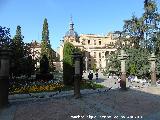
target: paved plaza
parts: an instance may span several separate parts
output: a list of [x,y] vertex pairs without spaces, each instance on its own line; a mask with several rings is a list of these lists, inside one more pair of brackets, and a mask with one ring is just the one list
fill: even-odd
[[59,93],[59,92],[35,94],[29,95],[19,95],[9,96],[10,104],[6,109],[0,110],[0,120],[77,120],[81,119],[84,120],[104,120],[109,119],[107,120],[120,119],[131,119],[154,120],[159,120],[160,116],[160,87],[156,87],[146,86],[139,85],[139,87],[134,87],[127,83],[128,87],[130,87],[126,92],[118,88],[119,86],[118,82],[114,79],[110,78],[106,78],[104,76],[95,82],[102,84],[106,86],[106,88],[93,90],[81,90],[81,99],[75,99],[73,95],[73,91],[68,91]]

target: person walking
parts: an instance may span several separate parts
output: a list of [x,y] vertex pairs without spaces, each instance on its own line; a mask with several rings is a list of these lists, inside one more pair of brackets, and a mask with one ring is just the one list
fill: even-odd
[[96,72],[95,76],[96,74],[96,80],[98,80],[98,72]]
[[93,76],[93,72],[92,74],[90,70],[88,77],[90,81],[91,79],[92,81]]

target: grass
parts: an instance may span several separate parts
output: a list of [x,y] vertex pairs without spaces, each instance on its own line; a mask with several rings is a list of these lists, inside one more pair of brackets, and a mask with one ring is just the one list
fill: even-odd
[[[86,82],[81,82],[80,87],[81,90],[86,89],[93,89],[104,88],[105,86],[92,82],[88,82],[84,81]],[[60,90],[65,91],[67,91],[75,89],[74,88],[74,86],[65,86]]]
[[81,84],[81,89],[91,89],[104,88],[106,86],[101,85],[91,81],[92,82],[86,82]]

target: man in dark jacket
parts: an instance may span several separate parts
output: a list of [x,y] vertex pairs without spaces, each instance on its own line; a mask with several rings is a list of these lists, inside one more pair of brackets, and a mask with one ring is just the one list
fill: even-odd
[[92,81],[93,76],[93,72],[92,74],[90,70],[88,77],[90,81],[91,79]]

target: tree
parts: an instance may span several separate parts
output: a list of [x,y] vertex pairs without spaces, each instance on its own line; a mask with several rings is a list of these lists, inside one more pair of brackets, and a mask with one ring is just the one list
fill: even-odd
[[[118,74],[119,74],[120,70],[120,60],[118,59],[119,51],[116,52],[112,54],[107,56],[109,58],[107,59],[108,63],[107,61],[106,73],[109,73],[114,71],[115,72]],[[118,72],[119,73],[117,73],[117,72]]]
[[129,69],[128,71],[130,75],[136,75],[136,71],[137,73],[136,69],[136,65],[133,63],[134,64],[130,64]]
[[17,26],[16,34],[13,39],[12,44],[13,57],[12,61],[13,59],[14,67],[12,69],[12,74],[13,72],[14,76],[20,76],[18,75],[22,74],[23,70],[22,59],[25,58],[24,44],[23,40],[24,36],[22,36],[21,31],[21,27],[19,26]]
[[139,48],[139,46],[149,49],[150,51],[154,49],[156,47],[155,45],[156,39],[153,39],[153,38],[159,31],[160,15],[157,10],[157,5],[155,1],[153,0],[145,0],[144,3],[144,11],[143,15],[139,18],[137,18],[134,14],[130,20],[125,20],[124,23],[124,32],[130,36],[131,42],[135,43],[134,44],[134,48]]
[[[132,75],[133,74],[139,76],[144,76],[142,75],[148,76],[149,72],[150,64],[148,60],[149,55],[150,57],[149,51],[143,48],[136,49],[134,48],[129,48],[125,49],[125,50],[128,56],[128,59],[126,61],[126,72],[128,75]],[[108,67],[107,66],[106,70],[111,71],[117,71],[119,72],[118,75],[120,72],[120,68],[121,64],[119,58],[118,60],[118,56],[120,53],[118,50],[117,52],[109,56],[109,60]]]
[[150,65],[149,60],[148,62],[148,58],[150,55],[148,50],[144,48],[134,49],[136,48],[132,48],[130,49],[126,49],[126,52],[128,55],[129,56],[127,61],[126,62],[126,67],[127,73],[131,75],[132,74],[136,75],[141,76],[145,75],[148,76]]
[[75,49],[74,45],[68,42],[66,42],[65,44],[64,42],[63,55],[63,81],[65,85],[72,85],[74,80],[74,71],[73,60],[73,56],[72,55]]
[[156,39],[154,40],[152,41],[155,41],[155,54],[160,57],[159,54],[160,56],[160,32],[158,32],[156,37],[155,35],[152,39]]
[[[160,25],[159,27],[160,19],[160,15],[157,10],[157,5],[155,1],[153,0],[144,0],[144,12],[141,17],[137,18],[134,14],[130,20],[125,20],[124,22],[123,31],[117,33],[124,33],[120,35],[123,42],[127,36],[129,36],[129,40],[131,45],[131,47],[126,46],[122,47],[122,42],[120,41],[116,43],[119,45],[120,45],[120,49],[124,49],[129,56],[127,61],[126,62],[126,70],[127,74],[134,74],[138,76],[144,76],[142,75],[149,76],[150,63],[149,63],[148,59],[150,55],[151,52],[155,52],[157,56],[157,72],[159,75],[160,67],[160,55],[159,57],[160,49]],[[113,66],[115,67],[113,68],[119,69],[118,66],[120,66],[118,62],[117,61],[117,54],[110,56],[109,60],[111,65],[108,65],[109,68]]]
[[49,65],[50,69],[53,69],[54,65],[53,64],[53,58],[54,60],[53,55],[53,50],[52,50],[49,38],[49,32],[47,19],[45,18],[44,20],[42,33],[41,48],[41,57],[44,55],[46,55],[49,61]]
[[156,47],[155,44],[156,40],[155,42],[156,39],[152,39],[155,35],[155,33],[156,35],[159,31],[160,15],[157,10],[158,10],[157,7],[157,5],[155,1],[153,0],[145,0],[144,3],[144,12],[142,18],[144,22],[145,28],[146,26],[145,37],[145,47],[151,50],[157,49],[154,47]]
[[134,14],[130,20],[126,20],[125,19],[123,28],[125,33],[125,34],[130,36],[130,43],[133,44],[134,49],[135,48],[139,48],[140,46],[140,41],[141,43],[144,38],[144,33],[146,28],[144,27],[142,19],[138,18],[137,18]]
[[0,26],[0,49],[8,48],[6,49],[10,48],[12,41],[11,40],[10,29],[5,27]]
[[29,49],[30,49],[28,45],[23,42],[23,40],[24,36],[21,33],[21,27],[19,26],[17,26],[16,34],[13,39],[12,41],[11,48],[13,52],[12,61],[13,64],[14,62],[14,66],[12,66],[11,70],[11,74],[12,72],[14,76],[26,75],[30,76],[34,71],[34,64],[31,56],[29,55],[31,54]]
[[93,68],[93,72],[96,72],[97,68],[96,64],[94,64],[92,70]]
[[45,54],[40,61],[40,73],[44,74],[48,73],[49,64],[48,59]]

